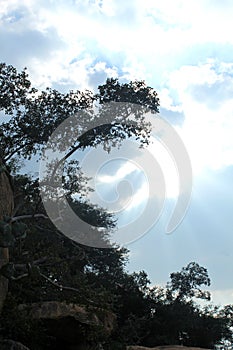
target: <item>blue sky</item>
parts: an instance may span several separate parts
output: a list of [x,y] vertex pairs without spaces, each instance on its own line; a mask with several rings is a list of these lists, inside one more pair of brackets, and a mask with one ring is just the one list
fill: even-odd
[[143,0],[57,0],[1,0],[0,15],[0,60],[21,69],[26,66],[34,85],[41,89],[49,86],[63,91],[88,88],[93,90],[108,77],[119,77],[121,82],[136,79],[143,79],[159,93],[161,107],[161,115],[172,124],[181,137],[189,154],[194,174],[192,199],[186,216],[176,231],[171,235],[165,235],[164,230],[173,202],[175,183],[174,169],[170,168],[168,178],[170,193],[165,210],[156,226],[143,237],[128,246],[130,250],[130,270],[146,269],[153,283],[164,285],[168,280],[170,272],[179,270],[190,261],[196,261],[208,269],[212,282],[213,301],[217,303],[233,303],[233,253],[232,216],[233,198],[233,97],[233,26],[232,22],[233,5],[231,1],[198,0],[194,1],[175,0],[171,1]]

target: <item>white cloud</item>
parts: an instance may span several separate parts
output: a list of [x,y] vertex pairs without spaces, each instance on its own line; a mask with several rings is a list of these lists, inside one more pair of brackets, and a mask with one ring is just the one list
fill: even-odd
[[104,183],[111,183],[118,182],[126,177],[126,176],[131,174],[137,170],[139,169],[137,167],[133,162],[127,161],[125,162],[124,162],[122,166],[119,167],[119,168],[114,175],[110,176],[111,175],[99,175],[96,180]]
[[[1,18],[0,24],[5,37],[1,42],[2,57],[16,63],[19,67],[28,66],[34,84],[39,87],[54,86],[62,90],[92,88],[102,82],[108,77],[120,75],[125,79],[144,79],[160,85],[159,92],[162,107],[174,112],[184,113],[185,117],[184,127],[178,129],[185,141],[194,165],[194,169],[201,169],[205,166],[215,168],[232,164],[233,155],[231,138],[233,106],[231,100],[233,85],[231,81],[232,63],[221,63],[217,66],[214,61],[209,60],[204,64],[198,63],[180,66],[188,50],[195,50],[195,46],[207,43],[233,43],[231,24],[233,6],[225,2],[221,7],[217,2],[210,6],[210,1],[192,1],[188,3],[184,0],[164,1],[111,1],[45,1],[24,0],[20,2],[13,0],[7,1],[3,0],[0,12]],[[221,96],[214,95],[215,100],[211,101],[211,95],[216,86]],[[117,66],[111,62],[116,62],[118,56],[122,57]],[[180,68],[174,70],[174,64]],[[211,107],[212,101],[216,108]]]
[[175,104],[173,96],[171,95],[171,91],[167,88],[163,87],[158,93],[160,101],[160,106],[165,109],[174,112],[182,112],[182,107],[179,105]]
[[212,290],[211,293],[211,299],[213,303],[218,305],[225,306],[223,305],[233,304],[233,289],[221,289],[217,290]]
[[[184,124],[178,130],[184,140],[192,161],[194,171],[199,171],[205,168],[217,169],[233,164],[233,141],[232,137],[233,123],[233,104],[230,92],[233,92],[233,81],[228,76],[233,73],[232,64],[216,64],[212,61],[202,65],[194,66],[185,66],[176,71],[170,76],[169,85],[172,89],[176,89],[180,102],[180,106],[185,116]],[[219,85],[218,93],[212,97],[212,85],[216,90]],[[198,93],[200,89],[204,94]]]
[[[122,59],[120,63],[122,75],[125,79],[145,79],[154,83],[161,77],[165,76],[172,66],[185,58],[187,51],[195,50],[195,44],[216,43],[232,43],[231,26],[231,17],[233,6],[228,7],[224,13],[218,5],[211,6],[207,1],[192,1],[188,3],[180,0],[170,1],[119,1],[114,0],[102,1],[47,1],[24,0],[20,2],[13,0],[7,1],[3,0],[1,8],[2,22],[6,32],[16,32],[34,30],[46,36],[53,29],[62,44],[60,48],[56,47],[51,43],[47,51],[47,59],[32,51],[30,56],[22,55],[21,59],[23,66],[27,65],[36,82],[40,76],[40,86],[50,85],[67,81],[67,87],[79,88],[88,87],[94,82],[102,83],[108,73],[106,69],[111,69],[115,72],[112,62],[121,54]],[[104,72],[89,80],[89,76],[93,75],[92,69],[99,62],[109,61],[111,66],[107,65]],[[73,65],[68,64],[76,57],[79,64]],[[20,12],[20,19],[13,21],[8,19],[16,18]],[[42,52],[45,44],[41,43],[39,45]],[[24,44],[23,36],[20,41],[23,48]],[[15,64],[20,65],[17,59]],[[4,46],[1,53],[4,54]],[[13,57],[11,63],[15,63]]]

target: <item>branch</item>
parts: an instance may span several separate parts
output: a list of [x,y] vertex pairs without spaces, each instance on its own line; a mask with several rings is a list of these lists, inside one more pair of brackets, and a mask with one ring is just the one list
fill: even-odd
[[[66,160],[76,151],[80,148],[82,148],[83,147],[79,140],[79,144],[75,146],[62,158],[58,161],[54,168],[51,176],[51,180],[53,180],[56,172],[59,166]],[[81,136],[82,138],[85,137],[87,135],[88,135],[89,130],[88,130]],[[108,132],[113,126],[112,124],[106,124],[109,128]]]
[[[14,157],[14,154],[18,152],[26,146],[31,145],[34,143],[31,141],[27,142],[24,143],[26,144],[22,144],[19,146],[4,158],[5,162],[9,161],[12,157],[13,155]],[[18,142],[20,141],[19,139]]]
[[29,275],[29,273],[24,273],[26,274],[23,274],[17,277],[11,276],[10,279],[14,281],[17,281],[25,277],[28,277]]
[[50,283],[56,287],[60,289],[68,290],[72,291],[79,292],[79,290],[75,288],[71,287],[69,287],[61,285],[60,284],[55,282],[51,279],[43,274],[44,273],[39,272],[40,276],[47,280]]
[[[37,271],[40,276],[51,284],[55,287],[60,289],[62,290],[66,290],[81,293],[79,292],[81,291],[76,288],[72,287],[64,286],[56,282],[55,282],[50,278],[45,275],[38,269]],[[30,275],[30,270],[26,273],[24,273],[16,277],[12,276],[8,277],[9,279],[13,281],[17,281],[23,278],[31,276]],[[95,304],[93,301],[87,298],[83,295],[81,296],[90,304]],[[43,258],[33,262],[36,263],[40,263],[45,261],[46,259],[45,257]],[[26,265],[24,264],[18,264],[14,267],[22,268]],[[31,265],[29,264],[28,268],[30,269]]]
[[[39,275],[42,277],[54,286],[60,289],[68,290],[72,291],[79,292],[79,290],[75,288],[71,287],[67,287],[59,284],[55,282],[51,279],[43,274],[44,273],[39,272]],[[19,280],[25,277],[28,277],[29,275],[29,273],[24,273],[26,274],[23,274],[17,277],[12,276],[9,278],[15,281]]]
[[[55,282],[51,279],[43,274],[44,273],[39,272],[40,276],[42,277],[54,286],[60,289],[66,290],[73,291],[80,293],[80,291],[78,289],[71,287],[64,286],[60,284]],[[91,300],[89,299],[84,296],[82,296],[87,302],[91,304],[96,304]]]
[[76,151],[80,148],[80,144],[78,144],[78,145],[74,147],[62,158],[61,158],[55,166],[51,176],[51,179],[54,179],[55,174],[59,166],[66,160]]
[[30,215],[24,215],[13,217],[11,220],[12,223],[17,221],[20,220],[28,219],[33,218],[41,218],[48,219],[50,218],[43,214],[30,214],[32,215],[28,214]]

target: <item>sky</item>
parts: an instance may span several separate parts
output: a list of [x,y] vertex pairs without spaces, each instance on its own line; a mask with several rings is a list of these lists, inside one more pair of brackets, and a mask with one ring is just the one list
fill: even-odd
[[[128,266],[130,271],[146,270],[153,284],[165,285],[171,272],[178,271],[190,262],[195,261],[207,268],[212,282],[211,289],[213,302],[224,304],[233,303],[233,237],[232,233],[233,181],[233,41],[232,30],[233,3],[229,0],[189,0],[158,1],[151,0],[0,0],[0,61],[13,65],[20,70],[27,66],[32,84],[41,90],[48,86],[63,92],[73,89],[89,89],[96,91],[97,86],[104,83],[107,77],[118,77],[121,82],[142,79],[157,91],[160,99],[160,116],[168,121],[183,141],[191,161],[193,173],[192,195],[188,211],[177,229],[171,234],[166,234],[165,228],[170,216],[177,194],[177,178],[174,165],[169,165],[169,160],[165,153],[162,168],[166,179],[167,193],[166,205],[156,224],[146,234],[127,246],[130,251],[130,262]],[[128,220],[138,217],[145,201],[147,190],[145,178],[134,166],[135,153],[131,158],[129,153],[128,160],[118,159],[110,167],[107,163],[100,170],[96,189],[106,196],[106,186],[114,184],[134,176],[132,183],[136,186],[134,200],[129,203],[121,220],[125,221],[128,213]]]

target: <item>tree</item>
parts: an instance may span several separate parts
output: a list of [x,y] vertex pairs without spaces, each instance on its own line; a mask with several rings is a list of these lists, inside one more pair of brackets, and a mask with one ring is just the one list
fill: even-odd
[[[82,132],[70,147],[64,167],[63,178],[66,197],[71,207],[78,216],[97,228],[106,229],[106,233],[115,228],[116,222],[114,217],[101,208],[92,205],[86,198],[86,179],[77,162],[68,158],[77,150],[100,145],[109,152],[112,147],[119,145],[128,137],[135,137],[141,144],[149,142],[150,126],[146,121],[144,113],[149,107],[156,115],[159,103],[157,93],[143,82],[132,82],[121,85],[117,79],[108,79],[104,85],[100,86],[97,94],[87,91],[71,91],[65,95],[51,88],[41,92],[32,87],[25,69],[19,73],[14,67],[0,64],[0,110],[9,119],[1,124],[0,155],[0,247],[4,248],[0,254],[10,251],[10,262],[0,267],[0,275],[9,280],[9,293],[1,316],[0,335],[21,341],[35,350],[59,349],[60,336],[51,337],[49,325],[45,323],[35,323],[19,314],[18,304],[28,305],[33,302],[59,301],[97,307],[114,312],[117,316],[118,325],[110,338],[98,331],[84,332],[80,326],[80,337],[85,335],[93,346],[93,338],[100,339],[105,349],[123,349],[125,345],[135,344],[150,346],[182,343],[191,346],[210,347],[222,339],[231,339],[232,313],[231,304],[220,310],[208,308],[202,308],[194,302],[194,298],[209,300],[210,293],[202,290],[202,286],[210,286],[210,281],[207,269],[194,262],[190,263],[179,272],[172,273],[167,288],[152,287],[145,271],[129,274],[125,269],[128,251],[115,246],[108,249],[90,247],[74,242],[59,232],[48,218],[41,201],[38,180],[12,171],[20,157],[29,159],[32,155],[40,152],[42,147],[59,124],[80,111],[77,124]],[[106,124],[105,117],[111,108],[109,102],[115,103],[115,118]],[[3,304],[7,288],[0,284],[0,297]],[[137,104],[142,108],[135,108],[130,104],[118,104],[115,102],[128,102]],[[86,122],[91,127],[93,119],[99,126],[85,129]],[[72,193],[79,193],[80,197],[74,197]],[[105,240],[106,236],[101,233],[101,239]],[[133,114],[134,120],[128,122]]]
[[[45,220],[39,216],[33,219],[28,219],[26,227],[21,227],[24,222],[16,220],[12,225],[15,239],[14,246],[10,248],[10,262],[1,272],[9,281],[10,294],[6,302],[2,317],[0,335],[20,341],[34,349],[48,349],[57,348],[59,342],[54,344],[48,339],[50,332],[43,324],[35,324],[31,320],[23,319],[18,309],[19,304],[29,304],[33,302],[57,301],[92,306],[109,310],[113,309],[116,296],[113,291],[117,289],[116,284],[123,272],[127,251],[123,249],[100,249],[83,246],[72,241],[56,230],[49,220]],[[24,176],[19,175],[14,178],[15,185],[24,200],[23,205],[18,208],[18,215],[22,217],[35,210],[35,206],[41,211],[40,205],[38,208],[38,184]],[[93,224],[109,227],[113,224],[110,214],[105,213],[101,208],[94,207],[87,203],[81,204],[77,202],[74,206],[77,213],[84,219],[91,216]]]
[[[47,142],[49,137],[61,122],[80,111],[78,124],[80,129],[91,120],[98,120],[98,128],[90,128],[75,140],[68,153],[69,157],[77,150],[92,146],[102,145],[107,150],[121,143],[126,137],[136,137],[142,143],[148,142],[151,127],[146,122],[144,116],[144,110],[149,107],[157,114],[159,102],[156,92],[143,82],[131,82],[127,84],[120,84],[117,79],[109,79],[104,85],[99,87],[99,93],[95,94],[89,91],[71,91],[65,95],[49,88],[41,92],[31,86],[26,69],[19,73],[14,67],[1,63],[0,68],[0,111],[5,114],[6,120],[1,126],[0,153],[0,160],[4,170],[1,176],[0,187],[7,191],[12,181],[12,165],[21,157],[29,159],[36,153],[41,151],[41,147]],[[16,303],[55,298],[66,298],[84,303],[102,305],[108,307],[115,301],[118,280],[122,279],[127,281],[127,276],[123,271],[127,251],[116,247],[107,250],[85,247],[70,241],[55,229],[53,225],[46,218],[46,214],[41,203],[38,187],[38,180],[33,181],[27,177],[14,175],[14,212],[5,209],[13,206],[13,197],[10,197],[10,192],[1,197],[1,207],[5,210],[2,216],[1,228],[3,233],[8,229],[9,233],[4,245],[6,249],[10,248],[11,256],[10,263],[1,267],[1,275],[9,279],[11,291],[14,295]],[[73,169],[77,170],[77,163],[71,161],[65,169],[65,177],[68,178],[66,192],[70,204],[80,217],[86,219],[91,224],[111,230],[115,225],[113,217],[105,212],[100,208],[93,206],[85,200],[73,200],[72,192],[85,192],[85,179],[80,172],[80,177],[73,178]],[[115,120],[106,123],[105,116],[109,108],[107,102],[111,101],[136,103],[141,106],[141,110],[136,110],[130,105],[116,109]],[[130,123],[126,122],[133,112],[136,121]],[[0,291],[3,303],[5,296],[6,289]],[[38,254],[38,245],[40,249]]]
[[194,262],[190,262],[187,266],[182,268],[181,272],[172,273],[170,276],[171,280],[168,284],[168,292],[175,296],[179,300],[183,300],[194,297],[203,299],[210,300],[210,294],[208,291],[204,291],[199,288],[202,286],[210,286],[210,280],[207,269]]
[[[149,303],[151,312],[149,316],[143,320],[139,327],[142,331],[141,336],[141,341],[140,345],[151,347],[161,345],[180,344],[178,345],[193,346],[207,348],[213,348],[215,344],[220,343],[221,340],[231,341],[232,337],[231,324],[231,316],[232,306],[227,306],[222,309],[212,305],[204,304],[204,307],[197,304],[195,300],[196,297],[206,297],[206,293],[200,289],[200,286],[210,284],[210,282],[207,269],[194,262],[192,262],[178,272],[171,273],[171,280],[167,285],[166,289],[157,288],[151,289]],[[207,301],[210,296],[209,292]]]
[[[91,130],[82,137],[77,140],[73,148],[77,147],[82,148],[99,144],[109,141],[120,141],[126,137],[135,135],[145,141],[148,140],[149,129],[142,111],[149,107],[154,113],[158,113],[159,100],[156,91],[149,87],[142,81],[137,81],[124,84],[120,84],[117,79],[108,79],[105,85],[99,87],[99,93],[95,94],[87,90],[83,92],[71,90],[68,94],[63,94],[49,88],[41,92],[32,87],[25,70],[20,74],[11,66],[4,64],[0,64],[1,91],[0,110],[12,117],[8,123],[3,123],[1,133],[2,136],[0,146],[1,154],[1,158],[8,162],[15,155],[20,155],[28,158],[40,149],[41,145],[45,144],[51,134],[60,123],[81,110],[87,113],[82,115],[85,120],[78,120],[81,128],[83,124],[88,122],[88,118],[100,118],[108,107],[107,102],[126,102],[138,104],[144,108],[135,116],[138,122],[131,126],[123,123],[133,111],[128,104],[123,111],[122,108],[111,125],[105,125],[103,119],[103,124],[96,130]],[[100,105],[99,112],[93,111],[94,105]],[[119,128],[115,128],[116,124]]]
[[[1,128],[0,151],[0,160],[4,167],[13,159],[17,159],[18,156],[30,159],[32,155],[41,150],[41,146],[47,142],[48,138],[60,123],[81,110],[86,111],[85,116],[85,120],[79,120],[80,127],[87,122],[88,118],[101,118],[106,108],[106,102],[112,101],[137,103],[144,107],[152,108],[157,114],[159,102],[156,92],[151,88],[146,86],[145,82],[131,82],[127,84],[120,84],[117,79],[108,79],[105,85],[99,87],[99,93],[95,94],[87,90],[83,92],[77,91],[71,91],[67,94],[63,94],[49,88],[41,92],[31,86],[26,69],[19,73],[13,66],[0,63],[0,110],[9,118],[8,122],[2,123]],[[70,155],[79,148],[83,149],[88,146],[95,146],[99,144],[108,145],[114,145],[127,137],[134,136],[141,138],[142,142],[147,142],[149,134],[149,128],[145,121],[143,113],[135,116],[138,122],[131,126],[123,122],[132,111],[125,110],[126,114],[121,112],[116,117],[116,121],[110,124],[104,124],[98,127],[98,130],[90,130],[73,143]],[[10,196],[1,199],[2,208],[7,208],[10,204]],[[96,104],[100,106],[99,111],[95,116],[94,107]],[[0,186],[5,187],[5,181]],[[33,217],[38,213],[33,212]],[[6,213],[11,216],[11,212]]]

